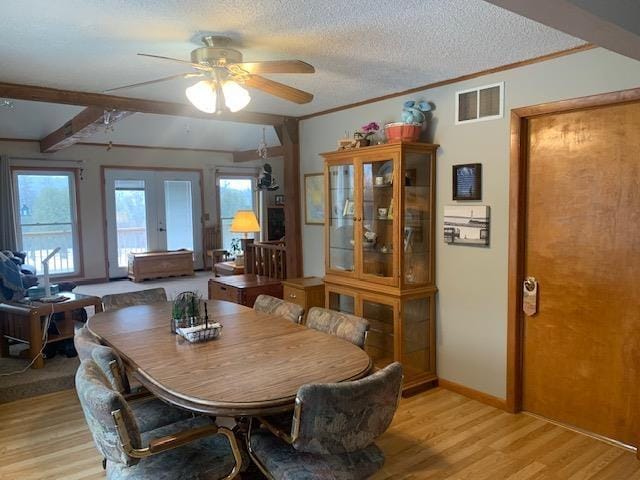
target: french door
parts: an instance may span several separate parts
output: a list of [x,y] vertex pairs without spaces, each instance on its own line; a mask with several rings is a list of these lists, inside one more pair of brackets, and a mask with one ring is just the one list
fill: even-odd
[[194,251],[194,268],[203,268],[202,241],[202,215],[200,175],[196,172],[184,171],[162,171],[119,169],[106,169],[105,174],[105,188],[109,273],[109,278],[126,277],[129,253],[152,251],[186,249]]

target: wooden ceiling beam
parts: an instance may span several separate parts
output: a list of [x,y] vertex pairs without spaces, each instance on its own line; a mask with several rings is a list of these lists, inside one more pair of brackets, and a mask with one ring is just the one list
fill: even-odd
[[527,0],[485,0],[490,3],[560,31],[636,60],[640,60],[640,29],[637,22],[640,17],[640,5],[637,1],[621,0],[609,0],[605,2],[569,0],[538,0],[534,2]]
[[[40,152],[45,153],[54,152],[68,147],[94,134],[99,128],[106,127],[104,122],[105,110],[98,107],[87,107],[74,117],[59,128],[40,140]],[[130,115],[135,112],[123,111],[112,111],[109,115],[109,124],[112,124]]]
[[[249,161],[258,160],[261,158],[258,153],[256,148],[251,150],[241,151],[237,151],[233,152],[233,161],[237,163],[238,162],[245,162]],[[267,147],[267,154],[268,158],[277,157],[281,157],[284,155],[282,146]]]
[[0,83],[0,97],[13,99],[61,104],[75,105],[113,110],[177,116],[262,125],[281,125],[287,117],[281,115],[244,111],[234,113],[208,114],[200,111],[191,105],[171,102],[150,100],[86,92],[56,89],[46,87],[5,83]]

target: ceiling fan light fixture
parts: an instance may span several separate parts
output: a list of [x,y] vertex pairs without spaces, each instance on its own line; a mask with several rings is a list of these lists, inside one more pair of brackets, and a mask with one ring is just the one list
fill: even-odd
[[206,113],[216,113],[216,103],[217,97],[214,82],[209,80],[202,80],[187,88],[186,87],[185,93],[188,99],[197,109]]
[[188,99],[197,109],[206,113],[215,113],[222,110],[217,104],[218,96],[217,92],[220,91],[224,104],[232,112],[236,112],[241,110],[247,106],[251,100],[249,92],[238,83],[232,80],[223,81],[221,90],[216,88],[218,84],[213,80],[203,80],[185,89],[185,93]]
[[222,83],[222,89],[225,100],[225,104],[231,112],[236,112],[246,107],[252,99],[248,91],[235,81],[231,80],[228,80]]

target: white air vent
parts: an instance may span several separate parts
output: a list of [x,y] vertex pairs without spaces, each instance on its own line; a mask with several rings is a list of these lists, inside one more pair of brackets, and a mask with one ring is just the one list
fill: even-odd
[[501,118],[503,114],[504,86],[504,82],[499,83],[456,92],[456,114],[455,123],[459,124]]

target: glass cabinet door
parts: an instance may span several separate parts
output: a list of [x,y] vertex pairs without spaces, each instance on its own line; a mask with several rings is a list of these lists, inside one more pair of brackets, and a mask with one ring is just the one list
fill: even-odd
[[329,309],[354,315],[356,314],[356,299],[355,294],[339,290],[332,290],[328,289],[327,296],[326,305]]
[[383,159],[381,160],[362,160],[362,202],[361,233],[362,237],[360,241],[362,258],[361,273],[369,280],[384,283],[394,283],[394,227],[397,214],[394,198],[394,169],[395,163],[393,159]]
[[405,370],[405,377],[409,379],[435,372],[435,352],[431,351],[432,339],[432,325],[433,297],[428,296],[403,300],[401,319],[402,325],[402,350],[401,361]]
[[367,335],[367,339],[365,349],[372,359],[376,367],[381,368],[393,362],[396,358],[395,351],[395,338],[394,331],[395,311],[396,309],[393,303],[385,303],[377,301],[364,297],[362,300],[362,316],[369,321],[370,327]]
[[404,156],[404,179],[402,183],[403,195],[403,214],[402,267],[403,284],[409,286],[424,285],[432,282],[431,275],[431,217],[433,208],[431,187],[431,153],[424,153],[406,152]]
[[355,238],[354,234],[355,228],[355,168],[353,164],[328,165],[328,209],[327,213],[328,231],[328,269],[337,272],[355,272]]

